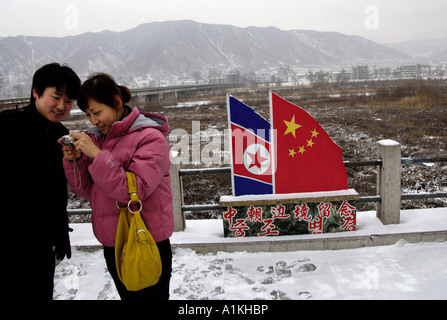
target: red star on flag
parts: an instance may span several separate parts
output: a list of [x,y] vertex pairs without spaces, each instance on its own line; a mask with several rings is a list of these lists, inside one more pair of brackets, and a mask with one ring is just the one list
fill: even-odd
[[251,163],[249,166],[249,169],[255,166],[260,170],[263,163],[269,159],[263,156],[262,157],[260,148],[257,149],[256,154],[250,153],[247,154],[250,156],[252,162]]

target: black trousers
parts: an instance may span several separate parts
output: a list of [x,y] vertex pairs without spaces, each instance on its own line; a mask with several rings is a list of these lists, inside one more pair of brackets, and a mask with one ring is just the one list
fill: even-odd
[[166,240],[156,243],[159,251],[162,264],[162,271],[161,276],[157,284],[151,287],[138,291],[128,291],[119,278],[116,268],[115,255],[115,247],[104,247],[104,256],[108,270],[113,279],[121,300],[169,300],[169,287],[172,271],[172,253],[169,239]]

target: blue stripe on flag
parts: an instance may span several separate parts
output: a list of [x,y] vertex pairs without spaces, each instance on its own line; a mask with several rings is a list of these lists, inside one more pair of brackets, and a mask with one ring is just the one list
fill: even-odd
[[252,129],[255,134],[263,131],[258,131],[263,129],[265,133],[265,137],[261,137],[270,143],[270,123],[251,108],[242,102],[231,96],[230,97],[230,121],[236,124],[247,129]]
[[255,195],[264,194],[273,194],[273,188],[272,184],[269,184],[254,180],[240,176],[234,175],[234,183],[235,187],[234,194],[236,196],[251,194]]

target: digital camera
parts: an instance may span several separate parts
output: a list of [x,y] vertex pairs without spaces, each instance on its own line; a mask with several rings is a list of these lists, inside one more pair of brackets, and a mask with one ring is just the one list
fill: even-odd
[[71,136],[67,135],[66,135],[62,137],[62,144],[69,146],[74,146],[73,142],[73,138]]

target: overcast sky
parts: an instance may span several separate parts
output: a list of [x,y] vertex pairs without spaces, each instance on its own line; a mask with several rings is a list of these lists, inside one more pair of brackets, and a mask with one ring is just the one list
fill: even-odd
[[447,37],[447,0],[441,0],[228,0],[64,0],[0,0],[0,37],[21,35],[38,36],[54,36],[58,37],[105,30],[123,31],[148,22],[187,19],[205,23],[222,24],[229,24],[241,27],[254,26],[274,26],[283,30],[298,29],[339,32],[350,35],[358,35],[380,43],[400,42],[409,40]]

